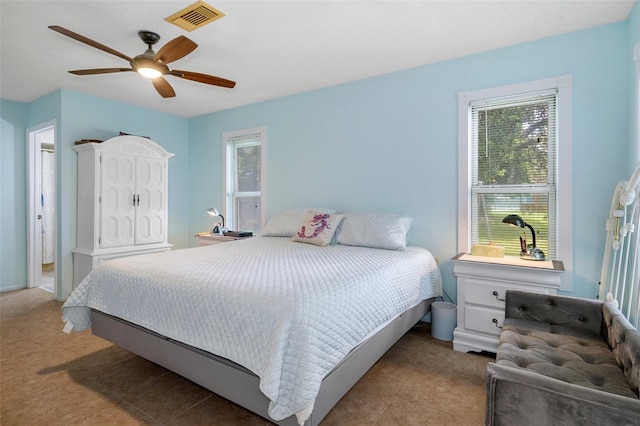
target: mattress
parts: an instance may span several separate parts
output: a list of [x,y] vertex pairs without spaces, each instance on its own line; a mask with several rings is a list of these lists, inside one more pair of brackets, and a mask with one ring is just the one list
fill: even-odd
[[426,249],[414,247],[399,251],[337,245],[323,247],[295,242],[283,237],[256,237],[217,245],[116,259],[104,262],[81,282],[62,307],[65,329],[81,331],[90,327],[90,310],[94,309],[133,323],[172,339],[228,359],[247,368],[260,378],[260,390],[270,399],[268,414],[275,420],[281,420],[295,414],[301,424],[310,415],[323,377],[350,351],[380,326],[425,299],[440,296],[442,291],[440,273],[433,257]]

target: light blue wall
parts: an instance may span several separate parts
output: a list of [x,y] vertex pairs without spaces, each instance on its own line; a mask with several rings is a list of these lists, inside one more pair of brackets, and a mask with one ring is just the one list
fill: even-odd
[[[640,105],[636,105],[638,89],[636,86],[636,68],[639,64],[633,59],[633,54],[634,47],[640,43],[640,2],[637,1],[627,21],[628,27],[628,40],[627,47],[628,69],[629,101],[628,105],[629,111],[629,121],[630,150],[629,152],[630,168],[629,175],[635,169],[637,160],[640,160],[640,141],[636,140],[637,136],[639,123],[635,122],[640,118]],[[640,61],[640,56],[637,60]]]
[[429,248],[440,261],[447,293],[455,300],[455,283],[449,259],[457,253],[457,146],[458,142],[457,101],[459,92],[534,80],[565,74],[573,74],[573,183],[574,253],[573,296],[595,297],[604,241],[604,212],[610,204],[610,192],[620,177],[611,172],[627,162],[628,142],[627,79],[621,77],[627,67],[627,23],[620,23],[488,52],[463,58],[190,119],[190,233],[206,229],[209,221],[203,211],[210,205],[223,205],[221,132],[266,125],[268,134],[267,159],[267,218],[282,209],[293,206],[325,206],[345,210],[393,212],[409,215],[415,219],[408,236],[411,244]]
[[121,131],[128,133],[149,136],[174,155],[169,161],[169,241],[176,248],[189,247],[188,228],[188,119],[133,106],[68,90],[59,90],[26,105],[3,101],[2,120],[2,174],[4,187],[5,174],[16,182],[11,193],[2,192],[2,205],[9,204],[18,206],[11,221],[2,221],[2,252],[16,253],[11,256],[3,256],[0,286],[0,290],[26,287],[27,256],[26,251],[26,145],[25,128],[55,119],[57,125],[56,144],[57,185],[56,190],[58,236],[57,241],[57,263],[56,278],[61,284],[56,298],[63,299],[72,291],[73,275],[72,251],[76,244],[77,153],[71,148],[75,141],[83,138],[106,139],[117,135]]
[[628,21],[422,67],[189,119],[178,117],[62,89],[27,105],[2,101],[1,206],[16,206],[9,219],[3,207],[0,290],[26,285],[26,195],[26,128],[52,119],[57,121],[59,185],[58,190],[61,268],[56,272],[64,287],[58,298],[65,297],[71,285],[71,251],[75,245],[76,155],[71,146],[77,138],[109,138],[119,131],[150,136],[176,156],[170,160],[169,239],[176,249],[198,244],[192,234],[207,229],[211,222],[204,212],[209,206],[222,206],[222,132],[267,125],[267,217],[290,206],[329,206],[344,210],[394,212],[412,216],[415,220],[409,235],[410,244],[429,247],[440,261],[447,293],[455,300],[455,284],[449,259],[457,253],[457,93],[567,74],[573,74],[573,186],[574,250],[573,296],[595,297],[604,241],[603,222],[614,185],[628,173],[615,173],[634,147],[632,101],[628,101],[633,77],[625,78],[636,65],[628,55],[638,37],[640,11],[637,4]]
[[27,190],[26,177],[26,144],[25,133],[27,125],[27,108],[26,104],[0,99],[0,247],[0,291],[24,287],[27,281],[27,263],[26,259],[27,243],[27,234],[26,215],[27,203],[24,195]]

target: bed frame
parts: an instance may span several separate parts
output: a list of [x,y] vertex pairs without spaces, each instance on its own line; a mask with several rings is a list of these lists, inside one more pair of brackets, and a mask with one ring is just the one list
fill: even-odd
[[[259,390],[259,378],[247,369],[226,359],[168,338],[131,323],[92,309],[91,317],[93,334],[110,341],[125,349],[164,367],[249,410],[281,426],[298,426],[295,414],[281,421],[272,420],[268,414],[269,399]],[[349,352],[341,362],[324,377],[311,415],[303,426],[316,426],[348,391],[376,362],[381,356],[425,315],[429,312],[433,298],[424,301],[394,319],[378,332]]]
[[615,188],[605,227],[606,233],[606,240],[600,282],[599,298],[603,300],[612,301],[616,303],[622,313],[636,329],[640,329],[640,167],[639,163],[628,181],[620,181]]

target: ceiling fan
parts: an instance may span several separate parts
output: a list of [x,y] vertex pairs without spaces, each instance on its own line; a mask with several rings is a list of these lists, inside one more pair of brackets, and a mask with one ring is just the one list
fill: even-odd
[[149,47],[145,52],[132,58],[111,48],[60,26],[53,25],[48,28],[88,45],[119,57],[129,62],[131,68],[106,68],[74,70],[68,72],[77,75],[87,75],[135,71],[151,80],[158,93],[164,98],[175,97],[175,92],[171,85],[164,79],[163,75],[170,75],[181,78],[207,84],[229,88],[233,88],[237,84],[233,81],[210,75],[180,70],[170,70],[167,65],[186,56],[196,48],[197,44],[185,36],[180,36],[168,42],[156,53],[152,50],[152,46],[157,43],[160,38],[159,34],[149,31],[138,31],[139,38]]

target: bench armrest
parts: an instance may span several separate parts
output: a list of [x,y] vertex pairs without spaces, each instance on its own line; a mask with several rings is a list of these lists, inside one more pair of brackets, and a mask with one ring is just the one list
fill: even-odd
[[485,425],[490,426],[506,425],[535,426],[544,424],[587,425],[617,424],[622,425],[640,425],[640,400],[568,383],[529,371],[493,363],[489,363],[487,367]]

